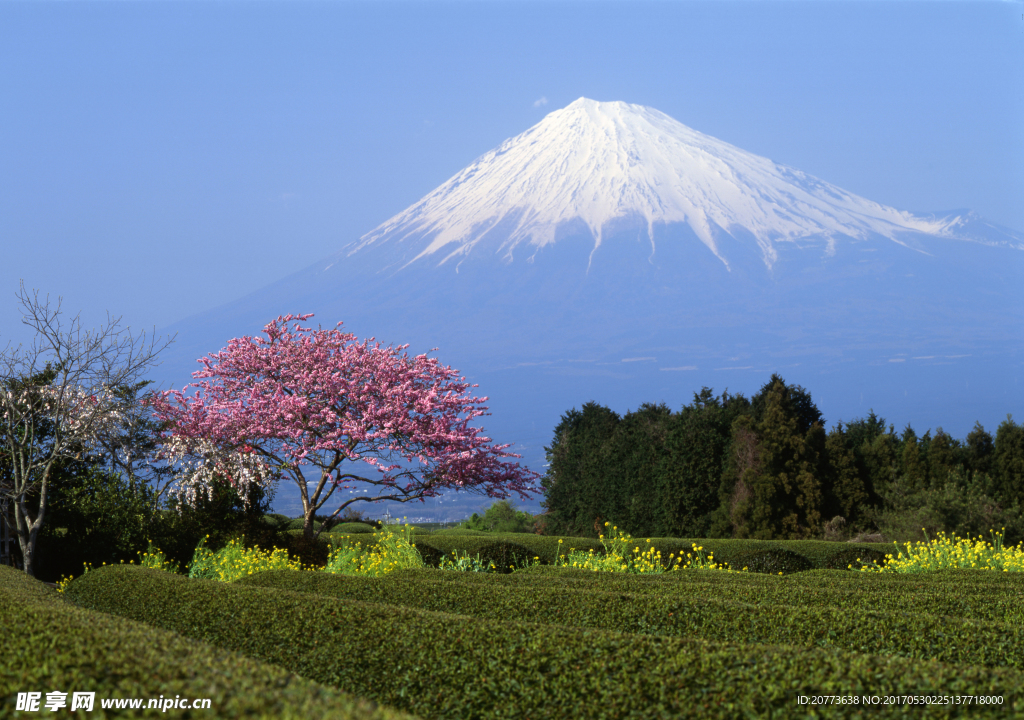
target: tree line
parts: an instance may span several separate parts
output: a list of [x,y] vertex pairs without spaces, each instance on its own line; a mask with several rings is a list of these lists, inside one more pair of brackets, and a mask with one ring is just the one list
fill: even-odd
[[723,537],[766,539],[832,538],[844,539],[880,533],[886,540],[907,540],[942,531],[974,536],[1005,528],[1006,542],[1024,541],[1024,428],[1007,415],[994,436],[978,423],[965,439],[955,439],[941,429],[919,435],[909,425],[900,433],[874,413],[825,429],[825,420],[806,389],[775,375],[752,397],[704,388],[676,413],[663,404],[645,404],[623,416],[593,401],[563,415],[546,450],[548,469],[542,481],[545,532],[573,535],[596,535],[606,520],[637,537]]

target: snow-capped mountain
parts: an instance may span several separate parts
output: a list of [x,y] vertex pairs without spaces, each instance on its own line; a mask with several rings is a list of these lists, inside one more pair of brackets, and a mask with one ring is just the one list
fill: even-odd
[[678,406],[703,386],[751,393],[775,371],[813,391],[829,421],[865,415],[870,408],[901,424],[912,418],[917,429],[940,425],[962,438],[976,419],[1023,412],[1024,386],[1024,234],[993,225],[968,210],[924,216],[896,210],[690,129],[657,110],[636,105],[580,99],[487,153],[418,202],[359,238],[340,239],[338,253],[247,297],[176,325],[180,340],[166,358],[167,378],[180,388],[202,354],[218,351],[231,337],[257,333],[279,314],[313,312],[325,328],[343,320],[348,331],[422,351],[437,348],[438,359],[459,369],[493,400],[485,428],[499,442],[515,442],[529,465],[542,469],[544,448],[561,413],[592,399],[623,411],[649,401]]
[[[490,151],[409,208],[380,225],[344,250],[345,256],[388,242],[404,249],[394,260],[404,265],[419,260],[456,267],[473,251],[495,254],[506,262],[535,260],[538,251],[571,233],[588,232],[595,252],[610,232],[639,223],[653,256],[659,251],[660,227],[683,223],[728,268],[729,260],[720,247],[723,234],[751,240],[767,268],[777,262],[779,244],[819,238],[831,253],[838,238],[865,239],[875,235],[900,242],[913,235],[962,238],[963,217],[919,217],[860,197],[800,171],[781,165],[689,128],[655,109],[621,102],[599,102],[583,98],[549,114],[540,123]],[[1006,242],[1022,241],[1010,235]]]

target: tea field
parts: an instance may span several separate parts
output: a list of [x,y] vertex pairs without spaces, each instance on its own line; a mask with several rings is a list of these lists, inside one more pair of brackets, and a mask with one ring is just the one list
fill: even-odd
[[[779,542],[604,539],[410,533],[403,537],[390,533],[336,536],[327,567],[313,570],[237,548],[199,555],[191,578],[151,567],[117,565],[92,570],[63,585],[60,594],[8,568],[0,568],[0,613],[8,652],[0,668],[4,717],[33,717],[14,708],[17,691],[89,688],[113,696],[210,696],[214,711],[169,710],[175,717],[490,718],[573,718],[1024,717],[1024,576],[1014,570],[1011,550],[952,543],[905,549],[808,541]],[[927,554],[946,553],[944,570],[929,567]],[[95,711],[80,717],[116,716],[118,710]],[[143,718],[147,711],[122,711]]]

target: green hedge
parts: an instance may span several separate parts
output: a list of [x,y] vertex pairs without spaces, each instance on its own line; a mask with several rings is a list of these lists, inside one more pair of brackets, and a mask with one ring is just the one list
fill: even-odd
[[[769,574],[787,574],[815,569],[847,569],[848,565],[859,566],[858,559],[865,563],[884,563],[886,553],[894,551],[894,546],[882,544],[855,544],[820,541],[706,540],[652,538],[650,544],[662,553],[663,563],[668,564],[670,555],[677,556],[693,552],[693,543],[703,548],[705,553],[713,553],[716,562],[727,563],[735,569],[747,568],[749,572]],[[478,533],[474,531],[419,533],[414,527],[412,539],[427,564],[436,568],[441,557],[464,553],[492,563],[506,573],[510,564],[520,568],[525,559],[532,562],[535,556],[540,564],[554,564],[557,556],[567,557],[571,549],[604,552],[604,545],[598,539],[547,536],[519,533]],[[356,542],[370,548],[376,543],[365,534],[334,532],[320,537],[333,545]],[[643,551],[648,545],[645,539],[633,540]]]
[[[792,606],[788,604],[752,604],[729,599],[731,593],[682,598],[673,592],[672,584],[664,584],[664,593],[631,594],[621,590],[577,589],[554,585],[549,587],[518,587],[498,583],[462,582],[456,573],[418,572],[376,579],[284,570],[266,572],[239,580],[240,584],[305,592],[352,600],[376,602],[487,619],[556,624],[642,634],[698,638],[720,641],[829,647],[953,663],[1024,668],[1023,627],[1000,622],[981,623],[964,619],[896,610],[885,612],[862,606]],[[768,585],[773,578],[758,577],[762,585]]]
[[[70,605],[53,590],[19,571],[0,565],[0,717],[36,717],[39,713],[16,712],[17,692],[43,692],[68,692],[68,706],[72,692],[96,692],[94,710],[78,717],[113,717],[118,711],[101,709],[100,699],[174,697],[211,699],[211,709],[188,711],[177,710],[168,715],[158,710],[122,710],[119,714],[133,717],[220,718],[339,718],[353,720],[398,720],[409,716],[359,700],[301,678],[285,670],[151,626]],[[44,709],[42,716],[57,716]]]
[[[677,556],[692,553],[694,544],[703,547],[705,553],[713,553],[715,561],[728,564],[736,570],[747,566],[749,571],[772,574],[798,572],[810,569],[845,569],[859,557],[866,562],[883,562],[886,553],[894,551],[894,546],[879,543],[854,545],[847,543],[823,541],[782,541],[652,538],[651,543],[662,555],[663,563],[667,564],[670,555]],[[565,556],[572,550],[604,552],[604,546],[600,540],[588,538],[544,536],[518,533],[492,534],[481,536],[414,533],[414,540],[418,546],[428,546],[444,555],[450,555],[453,551],[474,556],[486,546],[505,541],[524,548],[530,557],[537,556],[541,564],[554,564],[557,555]],[[644,537],[632,541],[643,550],[649,547]]]
[[342,522],[331,528],[330,533],[335,534],[347,535],[352,534],[372,534],[375,530],[374,526],[360,522]]
[[480,586],[496,585],[525,588],[557,588],[590,592],[611,591],[633,594],[665,594],[684,599],[716,598],[758,606],[779,605],[860,609],[948,616],[981,622],[1003,622],[1024,626],[1024,577],[1017,573],[999,573],[977,570],[948,570],[932,573],[908,575],[813,570],[784,577],[710,571],[680,571],[647,576],[622,573],[601,573],[548,566],[541,566],[500,577],[470,573],[442,573],[406,570],[387,576],[393,581],[408,576],[417,582],[444,581]]
[[[307,677],[431,718],[648,718],[774,716],[809,716],[812,709],[796,703],[799,695],[1001,695],[1002,706],[939,706],[935,714],[999,717],[1024,710],[1024,674],[1014,669],[959,665],[823,649],[721,643],[538,624],[488,620],[265,588],[196,580],[128,566],[102,568],[73,581],[66,592],[82,605],[141,620],[290,668]],[[861,707],[835,706],[830,714],[840,716],[863,712]]]

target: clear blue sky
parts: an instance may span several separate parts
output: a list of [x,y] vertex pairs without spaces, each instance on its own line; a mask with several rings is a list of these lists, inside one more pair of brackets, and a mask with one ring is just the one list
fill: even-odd
[[87,322],[109,310],[136,326],[162,326],[243,295],[330,253],[412,203],[484,152],[580,96],[652,105],[691,127],[891,206],[919,212],[972,208],[996,223],[1024,231],[1024,7],[1019,3],[838,2],[404,3],[37,3],[0,2],[0,343],[21,337],[12,296],[19,281],[66,298],[66,308],[84,310]]

